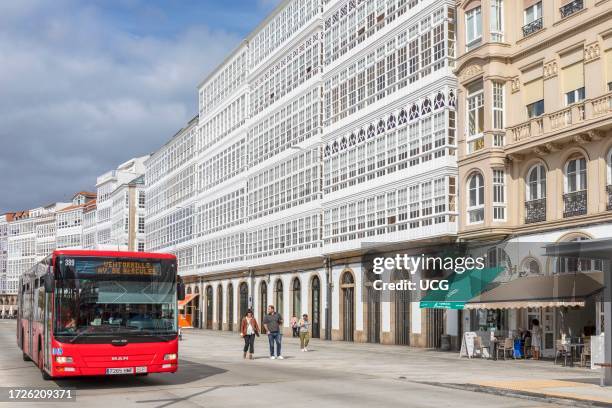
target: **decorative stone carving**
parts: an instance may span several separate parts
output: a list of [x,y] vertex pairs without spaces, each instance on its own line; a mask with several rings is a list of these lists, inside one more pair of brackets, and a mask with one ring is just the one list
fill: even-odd
[[545,64],[544,63],[543,71],[543,75],[544,79],[548,79],[557,76],[558,72],[558,66],[556,61],[552,61]]
[[577,134],[579,135],[574,135],[573,139],[575,143],[582,144],[587,143],[590,141],[590,137],[586,134]]
[[562,148],[563,147],[555,143],[549,142],[551,143],[546,143],[545,148],[551,152],[557,152],[561,150]]
[[585,136],[589,139],[593,141],[599,141],[603,139],[603,137],[604,137],[602,132],[598,130],[590,130],[586,132]]
[[513,162],[520,162],[524,159],[523,155],[515,153],[511,153],[513,154],[508,154],[508,159]]
[[544,146],[537,146],[533,148],[534,155],[535,154],[541,156],[547,155],[549,153],[548,149]]
[[462,71],[460,75],[460,81],[463,81],[474,76],[483,72],[483,70],[481,66],[475,64],[469,66],[463,70]]
[[511,89],[512,93],[515,93],[519,91],[520,89],[520,78],[518,77],[516,77],[511,80]]
[[587,63],[595,60],[599,58],[601,53],[599,43],[596,42],[585,46],[584,51],[584,59],[585,63]]

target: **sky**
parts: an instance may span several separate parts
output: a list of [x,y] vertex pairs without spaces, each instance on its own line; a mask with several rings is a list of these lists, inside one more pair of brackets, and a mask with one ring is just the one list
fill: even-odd
[[75,192],[94,189],[96,177],[132,158],[152,153],[164,144],[197,113],[197,86],[264,18],[281,0],[0,0],[0,213],[37,207],[51,203],[69,201]]

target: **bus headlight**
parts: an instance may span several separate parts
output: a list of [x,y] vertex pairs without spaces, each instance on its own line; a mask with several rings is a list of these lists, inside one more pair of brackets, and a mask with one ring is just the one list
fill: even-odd
[[177,358],[177,354],[173,353],[171,354],[165,354],[164,356],[164,360],[176,360]]
[[73,358],[68,356],[56,356],[55,359],[56,363],[65,364],[69,364],[73,363]]

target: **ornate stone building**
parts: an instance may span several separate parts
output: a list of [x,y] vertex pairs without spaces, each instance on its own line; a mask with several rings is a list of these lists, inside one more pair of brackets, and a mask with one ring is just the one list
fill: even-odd
[[[553,261],[542,255],[540,247],[562,241],[612,237],[612,44],[612,2],[596,0],[517,0],[456,1],[460,27],[457,40],[458,54],[456,73],[459,79],[458,144],[460,200],[459,235],[460,240],[500,240],[526,243],[528,248],[508,256],[508,273],[519,275],[549,275],[574,270],[599,268],[598,263]],[[528,318],[536,316],[545,322],[545,351],[549,351],[560,331],[557,308],[526,308],[486,312],[515,323],[515,327],[528,327]],[[480,316],[465,316],[464,329],[475,328],[469,317],[481,319],[483,311]],[[594,311],[587,318],[597,321]]]

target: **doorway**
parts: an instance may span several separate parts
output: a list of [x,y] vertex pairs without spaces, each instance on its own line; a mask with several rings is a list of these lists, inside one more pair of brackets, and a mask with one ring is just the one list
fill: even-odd
[[239,292],[240,296],[239,301],[239,312],[240,310],[239,320],[241,320],[245,316],[248,309],[248,286],[246,282],[242,282],[239,287]]
[[219,284],[217,290],[217,300],[218,304],[217,309],[217,329],[219,330],[223,330],[223,289],[221,284]]
[[341,280],[342,302],[342,339],[345,341],[354,341],[355,319],[355,302],[354,298],[355,294],[355,282],[352,273],[347,271],[343,275]]
[[233,332],[234,328],[234,297],[233,284],[229,282],[227,289],[227,312],[228,330]]
[[394,291],[394,295],[395,329],[395,344],[400,345],[410,345],[410,309],[411,305],[410,300],[410,290],[401,290],[399,291]]
[[300,279],[296,277],[293,281],[292,288],[292,317],[296,317],[299,320],[301,317],[301,284]]
[[376,278],[370,270],[366,274],[367,278],[366,287],[366,316],[367,338],[367,342],[372,343],[380,343],[381,319],[381,312],[380,291],[374,289],[372,283]]
[[312,279],[311,288],[311,303],[312,313],[311,319],[312,325],[312,338],[320,338],[320,281],[317,275]]
[[208,285],[206,289],[206,329],[212,329],[213,327],[213,290],[212,286]]
[[201,300],[199,296],[199,289],[197,285],[194,289],[195,296],[193,302],[193,315],[192,313],[193,321],[193,327],[196,328],[201,328],[200,320],[201,320],[201,310],[200,303],[201,305]]

